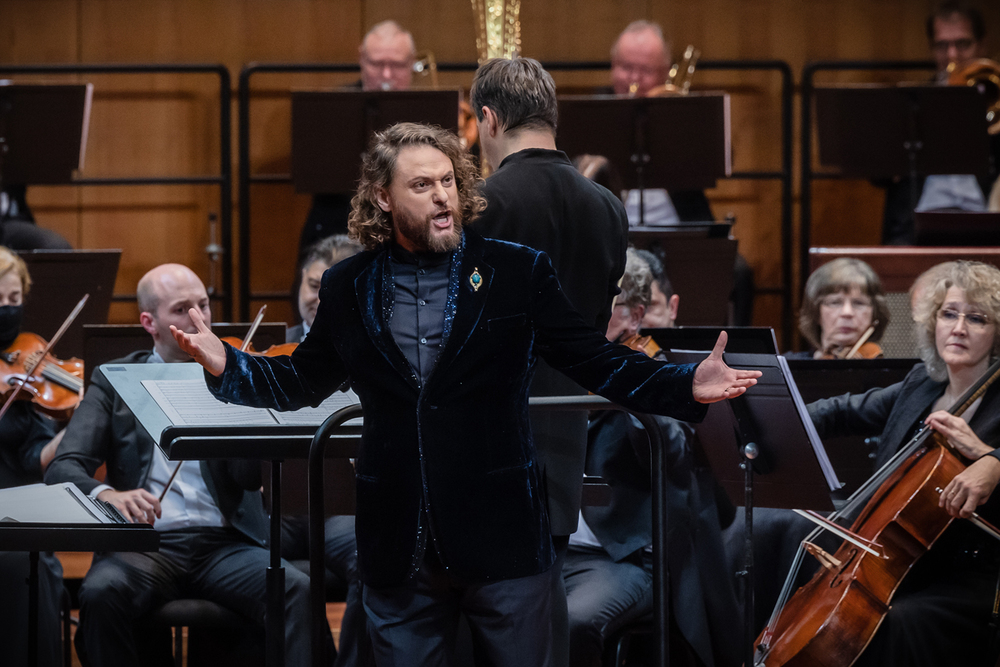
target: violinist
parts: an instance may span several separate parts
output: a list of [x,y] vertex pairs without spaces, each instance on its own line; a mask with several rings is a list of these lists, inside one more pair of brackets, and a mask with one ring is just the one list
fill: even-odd
[[786,355],[792,358],[838,359],[849,358],[877,358],[882,356],[881,348],[877,345],[889,321],[889,312],[878,275],[867,263],[855,258],[839,258],[825,264],[812,273],[807,281],[799,319],[799,330],[813,348],[811,352]]
[[[611,410],[592,413],[588,426],[586,474],[602,477],[612,488],[608,505],[582,507],[576,532],[571,535],[563,569],[569,613],[570,635],[570,664],[576,667],[601,666],[605,640],[620,628],[652,612],[652,495],[647,438],[640,423],[627,413]],[[680,634],[671,639],[672,659],[697,657],[682,664],[733,665],[737,658],[737,644],[728,640],[728,625],[738,614],[730,577],[725,577],[719,513],[715,503],[714,478],[696,463],[693,449],[694,429],[689,423],[661,416],[657,420],[666,446],[668,462],[667,499],[671,524],[670,551],[667,558],[671,579],[671,621]],[[670,327],[679,301],[665,275],[658,277],[644,259],[649,253],[629,248],[620,292],[607,329],[607,339],[619,342],[641,340],[638,331],[651,304],[652,286],[660,281],[674,307],[666,313]]]
[[[1000,520],[1000,501],[991,497],[1000,477],[1000,452],[994,450],[1000,442],[1000,385],[994,384],[958,418],[946,411],[982,375],[1000,352],[1000,270],[990,265],[960,261],[930,275],[929,282],[919,291],[915,314],[920,354],[922,360],[902,382],[887,388],[817,401],[808,408],[820,436],[881,434],[875,467],[880,467],[925,423],[941,433],[972,463],[943,489],[939,503],[954,517],[969,517],[974,510],[994,525]],[[996,621],[990,614],[1000,592],[1000,542],[965,520],[956,520],[902,581],[884,621],[856,665],[931,666],[956,665],[993,665],[996,658]]]
[[651,285],[650,304],[646,307],[641,323],[641,328],[668,328],[673,327],[678,314],[679,304],[679,295],[674,293],[671,282],[667,276],[662,262],[653,252],[646,250],[636,250],[637,255],[649,266],[653,279]]
[[[268,523],[260,491],[260,467],[258,461],[185,461],[161,503],[159,498],[177,464],[166,459],[98,368],[86,393],[69,424],[57,455],[46,471],[46,483],[73,482],[86,494],[113,504],[129,521],[151,523],[161,536],[158,553],[97,553],[80,589],[80,624],[74,640],[83,665],[125,667],[149,663],[162,656],[148,656],[146,643],[137,639],[138,620],[164,603],[182,596],[211,600],[246,617],[248,630],[263,627],[265,608],[265,569],[270,561],[267,549]],[[137,350],[119,361],[123,363],[182,363],[191,360],[171,336],[170,327],[194,331],[189,310],[196,309],[206,323],[211,321],[210,301],[201,279],[185,265],[165,264],[148,271],[136,286],[141,323],[152,339],[152,350]],[[308,577],[285,562],[286,665],[303,665],[309,662],[308,619]],[[106,463],[107,476],[103,484],[92,478],[100,464]]]
[[[54,455],[59,439],[54,421],[37,413],[29,401],[15,400],[0,421],[0,489],[41,482],[44,470]],[[10,665],[27,664],[28,579],[29,561],[28,554],[23,552],[0,552],[0,643]],[[39,665],[54,667],[61,664],[59,614],[62,586],[62,570],[59,560],[51,553],[40,553],[39,558]],[[31,286],[31,281],[25,262],[6,247],[0,246],[0,348],[6,352],[20,332],[24,300]]]

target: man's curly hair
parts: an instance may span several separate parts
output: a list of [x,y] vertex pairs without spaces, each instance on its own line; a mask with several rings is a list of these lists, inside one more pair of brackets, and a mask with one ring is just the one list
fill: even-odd
[[391,214],[380,209],[377,199],[379,191],[391,185],[399,152],[405,147],[427,145],[438,149],[452,161],[459,200],[457,214],[463,226],[472,222],[486,206],[486,201],[480,194],[481,179],[474,164],[454,133],[435,126],[413,123],[398,123],[374,135],[363,158],[360,180],[357,191],[351,202],[352,208],[348,224],[349,235],[371,251],[393,238],[393,223]]

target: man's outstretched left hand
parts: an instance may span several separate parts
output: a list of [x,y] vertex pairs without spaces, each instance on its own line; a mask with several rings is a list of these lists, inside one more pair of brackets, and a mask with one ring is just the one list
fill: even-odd
[[695,372],[692,389],[693,396],[696,401],[702,403],[712,403],[738,396],[744,393],[748,387],[753,386],[762,373],[758,371],[735,370],[727,366],[723,360],[723,354],[728,338],[727,332],[722,331],[711,354],[698,365]]

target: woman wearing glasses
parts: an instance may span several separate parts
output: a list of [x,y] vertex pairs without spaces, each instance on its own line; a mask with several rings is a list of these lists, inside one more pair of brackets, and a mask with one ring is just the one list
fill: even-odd
[[[917,364],[902,382],[887,388],[817,401],[808,408],[820,436],[881,434],[875,468],[881,467],[926,423],[946,437],[971,463],[942,490],[939,504],[954,517],[969,518],[974,511],[994,525],[1000,524],[1000,500],[991,497],[1000,477],[1000,452],[994,449],[1000,442],[1000,382],[994,384],[958,418],[947,411],[986,371],[997,358],[1000,345],[997,322],[1000,317],[1000,269],[975,262],[958,261],[936,270],[916,298],[914,315],[922,364]],[[955,520],[906,577],[893,597],[891,609],[857,665],[993,665],[997,654],[997,624],[991,613],[1000,596],[1000,541],[964,519]]]
[[883,356],[877,343],[889,322],[889,313],[878,276],[868,264],[855,258],[839,258],[825,264],[812,273],[806,284],[799,324],[800,330],[812,348],[808,353],[786,355],[791,357],[824,359],[875,358]]

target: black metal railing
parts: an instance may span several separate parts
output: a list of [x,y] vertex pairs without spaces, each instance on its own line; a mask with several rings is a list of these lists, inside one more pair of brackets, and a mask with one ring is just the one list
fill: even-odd
[[[220,194],[219,211],[220,239],[223,252],[221,259],[222,291],[213,294],[213,298],[220,300],[227,319],[233,319],[232,278],[232,178],[231,155],[231,78],[228,68],[221,64],[82,64],[0,65],[0,74],[10,75],[127,74],[174,74],[213,75],[219,78],[219,175],[88,178],[75,179],[70,185],[81,186],[207,185],[218,184]],[[133,294],[112,297],[117,301],[135,299]]]

